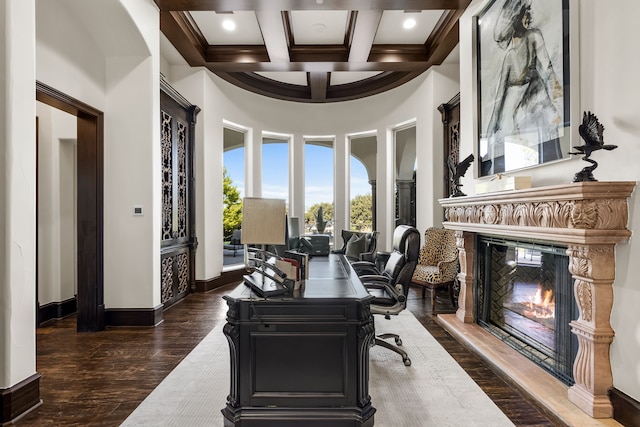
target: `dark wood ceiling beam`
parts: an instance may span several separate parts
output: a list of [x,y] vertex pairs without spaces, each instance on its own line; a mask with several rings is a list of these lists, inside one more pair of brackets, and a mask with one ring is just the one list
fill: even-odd
[[288,11],[282,11],[282,16],[283,24],[285,35],[287,42],[289,48],[295,45],[291,20],[291,13]]
[[425,71],[432,63],[424,61],[379,62],[352,63],[346,62],[297,62],[281,63],[259,62],[232,62],[224,61],[222,62],[208,62],[205,64],[207,68],[215,72],[224,72],[228,73],[235,72],[293,72],[297,71],[304,72],[323,72],[346,71],[371,72],[394,71]]
[[373,45],[368,59],[369,62],[382,63],[411,62],[424,62],[428,61],[428,52],[426,46],[422,45]]
[[205,60],[205,52],[208,45],[205,38],[193,21],[190,14],[183,12],[160,12],[160,28],[163,33],[174,46],[178,50],[189,65],[194,66],[204,65]]
[[297,45],[290,48],[290,52],[291,62],[348,62],[348,49],[342,45]]
[[459,43],[459,17],[463,14],[464,10],[453,10],[449,11],[445,11],[436,25],[434,29],[425,43],[425,47],[428,53],[429,59],[434,65],[438,65],[442,63],[453,49]]
[[343,71],[413,71],[424,68],[427,63],[431,63],[429,56],[429,48],[425,45],[372,45],[369,61],[355,62],[349,61],[347,48],[341,45],[332,45],[294,46],[290,51],[290,62],[270,62],[267,50],[263,45],[226,45],[224,46],[207,46],[205,60],[211,68],[222,72],[277,71],[316,71],[320,72]]
[[327,99],[331,101],[340,101],[354,99],[377,94],[384,91],[397,87],[413,79],[424,71],[415,71],[413,72],[385,72],[371,78],[355,82],[339,85],[329,87],[327,91]]
[[418,76],[421,72],[402,72],[398,73],[385,73],[362,81],[335,86],[329,86],[324,100],[314,99],[308,86],[293,85],[268,79],[252,73],[215,73],[220,77],[230,83],[249,91],[274,98],[291,101],[312,103],[335,102],[356,99],[376,94],[391,87],[396,87],[409,81]]
[[251,64],[264,63],[269,63],[270,59],[266,47],[262,45],[226,45],[222,46],[209,46],[206,50],[206,63],[226,63],[232,66],[236,66],[241,63]]
[[256,15],[261,31],[264,42],[271,62],[288,62],[290,61],[287,37],[283,25],[283,17],[280,11],[257,11]]
[[350,11],[348,18],[343,44],[348,47],[351,46],[352,41],[355,30],[356,23],[358,11]]
[[329,81],[329,73],[323,72],[309,72],[308,75],[308,85],[311,91],[311,97],[312,101],[318,102],[322,102],[326,100],[327,90],[328,85]]
[[194,10],[231,11],[251,11],[270,10],[274,11],[295,10],[424,10],[465,9],[472,0],[326,0],[321,4],[308,0],[154,0],[161,11],[185,11]]
[[288,84],[268,79],[258,75],[249,73],[223,73],[215,72],[218,76],[232,84],[254,93],[274,98],[292,101],[296,101],[309,102],[311,98],[309,88],[306,86]]
[[368,59],[382,15],[382,10],[362,10],[357,12],[357,17],[350,47],[348,60],[351,62],[366,62]]

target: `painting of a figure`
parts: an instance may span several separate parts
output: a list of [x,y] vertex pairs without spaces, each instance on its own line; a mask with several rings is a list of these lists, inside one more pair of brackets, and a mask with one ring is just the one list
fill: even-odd
[[480,172],[481,176],[513,170],[563,158],[569,150],[569,119],[568,2],[561,0],[494,0],[478,18],[477,37],[478,43],[479,136]]

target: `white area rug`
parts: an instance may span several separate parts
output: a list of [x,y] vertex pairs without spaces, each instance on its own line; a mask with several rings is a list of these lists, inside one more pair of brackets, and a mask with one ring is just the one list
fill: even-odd
[[[403,341],[403,347],[408,353],[412,361],[411,367],[405,367],[399,355],[376,345],[370,351],[370,393],[373,405],[377,410],[375,417],[375,427],[470,426],[487,427],[514,426],[510,421],[457,363],[424,328],[412,314],[405,311],[389,320],[376,316],[376,333],[399,331]],[[185,358],[124,422],[121,426],[223,426],[223,418],[220,411],[225,405],[229,387],[229,349],[220,324]]]

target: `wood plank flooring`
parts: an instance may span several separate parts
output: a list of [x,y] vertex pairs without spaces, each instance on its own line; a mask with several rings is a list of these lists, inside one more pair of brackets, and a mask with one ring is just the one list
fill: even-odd
[[[227,308],[222,296],[234,287],[227,286],[209,292],[192,294],[164,313],[164,323],[154,328],[113,328],[97,333],[76,333],[75,316],[55,322],[37,330],[37,371],[42,375],[40,387],[43,404],[16,422],[16,426],[118,426],[164,378],[219,322],[223,322]],[[526,398],[514,387],[497,376],[487,365],[449,335],[432,317],[429,297],[421,299],[419,290],[411,288],[409,296],[408,308],[481,387],[516,426],[561,426],[559,422],[546,415]],[[447,294],[438,295],[437,313],[453,312]],[[426,408],[408,408],[422,411]]]

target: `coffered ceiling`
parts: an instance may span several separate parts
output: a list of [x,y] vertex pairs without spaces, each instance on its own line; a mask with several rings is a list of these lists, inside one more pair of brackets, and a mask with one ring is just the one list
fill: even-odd
[[[286,100],[317,103],[356,99],[382,92],[408,82],[434,65],[441,64],[458,43],[458,20],[471,0],[155,0],[160,9],[161,31],[190,66],[207,68],[230,83],[259,94]],[[413,27],[404,28],[406,21],[413,21]]]

